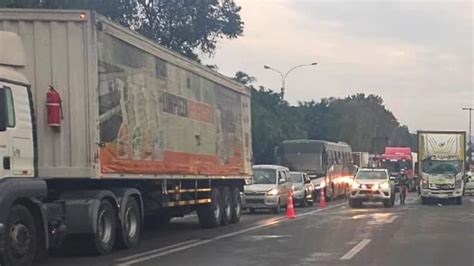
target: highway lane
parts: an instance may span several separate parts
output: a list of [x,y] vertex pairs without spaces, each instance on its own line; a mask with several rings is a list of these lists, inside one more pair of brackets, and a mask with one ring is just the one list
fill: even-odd
[[[107,256],[96,256],[83,254],[82,250],[73,250],[75,254],[66,254],[62,253],[51,256],[45,261],[37,265],[114,265],[118,263],[121,258],[131,257],[142,254],[153,253],[160,250],[181,246],[184,244],[190,244],[197,240],[206,240],[224,236],[228,234],[233,234],[241,230],[247,230],[281,221],[285,219],[285,213],[278,214],[276,215],[268,211],[262,210],[253,215],[248,212],[243,213],[240,223],[211,229],[201,229],[195,214],[182,218],[174,218],[169,225],[155,228],[147,228],[143,234],[140,246],[130,250],[116,250],[111,254]],[[310,212],[318,211],[317,202],[314,207],[302,208],[296,207],[295,211],[297,215]],[[346,200],[340,199],[328,203],[328,209],[336,205],[345,205]]]
[[315,208],[297,209],[297,219],[287,220],[281,215],[266,214],[244,215],[241,224],[209,230],[201,230],[193,217],[178,220],[167,229],[146,232],[144,243],[137,249],[126,251],[118,251],[107,257],[76,257],[54,258],[48,261],[48,265],[213,265],[378,265],[474,265],[474,197],[465,197],[463,206],[447,205],[420,206],[416,195],[410,195],[405,206],[397,206],[388,209],[376,204],[371,204],[359,209],[350,209],[346,202],[341,200],[329,204],[327,209],[321,210]]

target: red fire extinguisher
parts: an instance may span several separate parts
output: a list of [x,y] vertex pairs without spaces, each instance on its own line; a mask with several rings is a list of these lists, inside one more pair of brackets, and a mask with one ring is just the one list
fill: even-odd
[[59,129],[61,122],[63,118],[62,107],[62,103],[60,95],[50,84],[49,88],[49,92],[48,90],[46,99],[47,115],[47,121],[49,126],[52,127],[57,128]]

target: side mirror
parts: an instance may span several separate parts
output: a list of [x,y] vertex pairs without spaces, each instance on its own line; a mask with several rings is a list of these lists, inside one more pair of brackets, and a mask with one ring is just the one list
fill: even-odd
[[280,183],[278,184],[282,184],[287,182],[286,181],[284,178],[280,178],[278,182]]
[[2,132],[6,131],[7,127],[8,119],[7,110],[7,106],[6,93],[5,89],[1,88],[0,89],[0,132]]

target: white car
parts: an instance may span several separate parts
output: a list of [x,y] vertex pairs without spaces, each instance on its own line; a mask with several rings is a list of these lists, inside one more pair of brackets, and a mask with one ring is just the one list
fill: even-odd
[[351,188],[349,199],[349,205],[352,207],[360,207],[363,202],[374,201],[383,202],[384,207],[393,207],[395,200],[395,184],[390,180],[389,175],[386,169],[365,169],[359,169],[353,181]]
[[466,173],[466,178],[465,189],[464,194],[467,195],[474,195],[474,177],[472,172],[470,171]]

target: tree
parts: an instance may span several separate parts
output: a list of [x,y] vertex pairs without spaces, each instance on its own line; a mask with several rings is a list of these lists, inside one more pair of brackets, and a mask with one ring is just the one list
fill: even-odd
[[25,8],[77,9],[86,9],[95,10],[116,22],[134,30],[155,41],[191,59],[199,61],[197,53],[198,50],[209,55],[213,55],[216,48],[217,40],[224,38],[234,39],[243,34],[243,23],[240,16],[241,7],[235,4],[234,0],[0,0],[0,7]]

